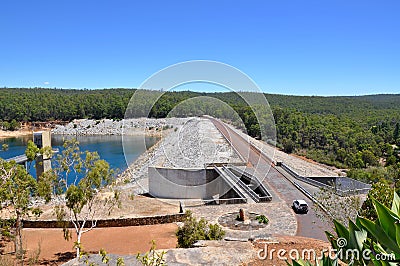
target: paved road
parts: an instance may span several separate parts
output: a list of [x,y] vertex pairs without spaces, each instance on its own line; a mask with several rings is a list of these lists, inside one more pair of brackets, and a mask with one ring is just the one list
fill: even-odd
[[210,118],[214,124],[227,139],[231,142],[233,146],[248,162],[248,167],[251,167],[259,175],[257,175],[271,191],[276,201],[276,195],[285,203],[290,207],[294,199],[304,199],[309,204],[310,210],[307,214],[296,214],[298,225],[297,235],[325,240],[327,239],[324,233],[325,230],[332,231],[329,225],[322,222],[317,216],[314,210],[313,202],[310,200],[280,173],[272,165],[272,161],[268,158],[260,153],[257,149],[250,144],[246,140],[225,124],[218,120]]

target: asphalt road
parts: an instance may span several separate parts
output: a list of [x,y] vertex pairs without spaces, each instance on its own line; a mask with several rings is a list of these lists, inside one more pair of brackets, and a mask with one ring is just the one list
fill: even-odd
[[218,120],[210,118],[213,123],[232,144],[238,153],[248,161],[248,167],[253,168],[259,178],[263,179],[263,183],[270,189],[274,200],[278,197],[283,201],[282,204],[286,204],[290,207],[295,199],[303,199],[308,203],[310,211],[306,214],[295,214],[298,224],[297,235],[307,237],[319,239],[327,241],[324,231],[333,231],[330,225],[323,222],[318,218],[314,210],[314,203],[300,191],[279,172],[274,167],[271,160],[262,154],[254,147],[250,144],[241,136],[222,122]]

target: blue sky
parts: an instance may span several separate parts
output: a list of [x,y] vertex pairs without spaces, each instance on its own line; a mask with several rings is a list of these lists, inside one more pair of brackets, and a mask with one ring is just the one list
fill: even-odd
[[234,66],[249,75],[265,92],[302,95],[354,95],[384,93],[400,93],[400,1],[306,1],[118,1],[84,1],[80,0],[58,1],[5,0],[0,2],[0,86],[14,87],[87,88],[136,87],[158,70],[179,62],[198,59],[219,61]]

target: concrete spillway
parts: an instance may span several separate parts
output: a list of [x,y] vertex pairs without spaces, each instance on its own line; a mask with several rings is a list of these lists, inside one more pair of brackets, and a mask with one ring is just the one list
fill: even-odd
[[240,198],[245,198],[247,203],[252,203],[259,202],[259,200],[253,191],[248,187],[236,176],[228,169],[225,167],[215,167],[214,169],[231,188],[237,195]]
[[149,167],[149,193],[156,197],[174,199],[200,199],[207,202],[224,203],[255,203],[269,201],[273,198],[263,184],[256,177],[249,173],[233,166],[212,166],[205,169],[178,169]]
[[265,186],[258,178],[258,177],[246,170],[235,166],[230,166],[229,169],[231,172],[239,178],[239,180],[247,186],[256,194],[258,198],[258,202],[270,201],[272,200],[272,196]]

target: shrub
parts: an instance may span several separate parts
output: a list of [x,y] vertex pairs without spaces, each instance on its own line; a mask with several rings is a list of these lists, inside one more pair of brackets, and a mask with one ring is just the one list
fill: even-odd
[[225,235],[225,231],[217,224],[209,224],[208,228],[207,239],[208,240],[221,240]]
[[265,215],[259,215],[255,217],[256,221],[257,219],[259,223],[268,224],[269,220]]
[[[151,247],[149,251],[142,255],[138,252],[136,258],[143,266],[165,266],[168,264],[166,264],[164,256],[167,253],[164,251],[160,252],[156,252],[156,245],[154,240],[152,240],[151,243]],[[125,264],[121,264],[119,265],[123,265]]]
[[377,214],[372,200],[376,200],[387,207],[391,206],[392,200],[393,202],[394,189],[390,187],[386,181],[382,180],[372,184],[372,188],[369,192],[367,196],[367,198],[362,205],[362,206],[359,212],[359,215],[363,217],[371,220],[374,221],[377,219]]
[[198,220],[194,217],[193,217],[191,212],[187,210],[186,214],[186,218],[184,222],[184,226],[180,227],[176,233],[178,240],[178,247],[183,248],[188,248],[193,247],[194,243],[199,240],[221,240],[225,236],[225,232],[222,229],[218,224],[209,224],[206,220],[202,218]]

